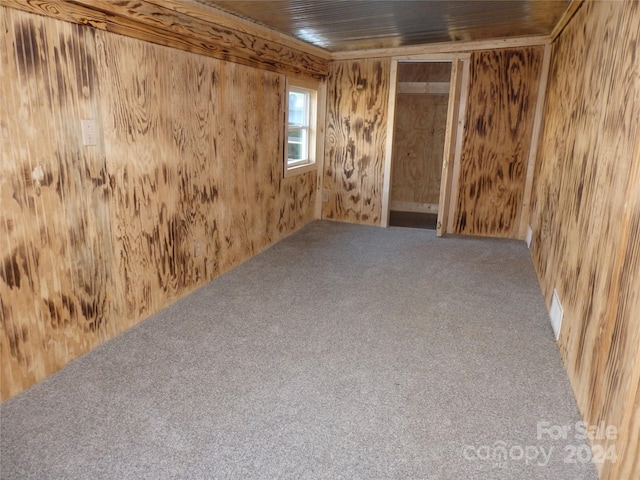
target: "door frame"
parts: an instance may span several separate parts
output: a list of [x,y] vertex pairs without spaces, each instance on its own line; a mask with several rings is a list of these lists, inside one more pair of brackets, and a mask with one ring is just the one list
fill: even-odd
[[393,139],[397,93],[397,81],[398,63],[406,63],[451,62],[452,66],[445,134],[437,225],[436,233],[439,237],[453,230],[453,217],[457,195],[457,187],[460,169],[460,161],[468,92],[470,61],[470,53],[440,54],[401,56],[392,57],[390,73],[390,84],[388,107],[387,132],[385,150],[382,201],[381,226],[388,227],[389,220],[392,166]]

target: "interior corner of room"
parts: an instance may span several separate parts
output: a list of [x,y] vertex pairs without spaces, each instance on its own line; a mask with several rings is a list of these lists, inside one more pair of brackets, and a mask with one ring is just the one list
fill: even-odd
[[[640,137],[640,63],[636,57],[640,32],[640,2],[574,1],[551,33],[512,39],[331,52],[207,6],[206,2],[161,1],[119,2],[64,1],[49,9],[42,2],[0,0],[0,315],[1,399],[14,397],[66,365],[309,224],[321,219],[383,228],[403,224],[436,230],[438,237],[463,236],[527,240],[540,289],[554,323],[557,346],[585,423],[617,427],[617,460],[597,464],[601,480],[635,478],[640,475]],[[319,85],[314,166],[287,175],[286,95],[288,78]],[[611,438],[591,438],[593,452],[610,447]]]

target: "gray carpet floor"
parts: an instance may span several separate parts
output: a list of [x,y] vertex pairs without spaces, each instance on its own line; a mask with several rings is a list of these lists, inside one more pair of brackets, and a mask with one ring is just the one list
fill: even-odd
[[[433,231],[395,228],[384,229],[316,221],[256,257],[77,360],[49,378],[1,405],[1,479],[18,479],[596,479],[584,440],[574,433],[580,418],[553,336],[525,242],[470,238],[437,239]],[[566,438],[551,438],[555,427],[571,428]]]

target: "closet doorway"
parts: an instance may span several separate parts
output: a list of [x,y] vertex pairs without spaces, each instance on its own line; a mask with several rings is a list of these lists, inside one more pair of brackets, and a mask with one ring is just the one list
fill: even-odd
[[391,85],[395,87],[390,99],[390,110],[393,121],[389,126],[385,178],[383,225],[434,229],[441,235],[445,233],[451,199],[451,190],[453,185],[455,151],[460,113],[462,77],[464,72],[463,61],[459,59],[410,61],[393,60]]

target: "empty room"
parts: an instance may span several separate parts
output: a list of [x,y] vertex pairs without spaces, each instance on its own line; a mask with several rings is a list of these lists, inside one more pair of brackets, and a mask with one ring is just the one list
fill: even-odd
[[396,0],[0,0],[0,479],[541,479],[630,480],[640,478],[640,4],[637,0]]

